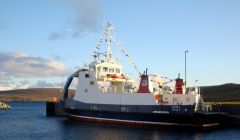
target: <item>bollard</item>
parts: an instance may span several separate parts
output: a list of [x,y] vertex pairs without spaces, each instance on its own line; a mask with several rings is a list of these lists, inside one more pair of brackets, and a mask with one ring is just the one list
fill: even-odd
[[55,104],[57,103],[53,102],[47,102],[46,105],[46,116],[55,116],[56,115],[55,112]]

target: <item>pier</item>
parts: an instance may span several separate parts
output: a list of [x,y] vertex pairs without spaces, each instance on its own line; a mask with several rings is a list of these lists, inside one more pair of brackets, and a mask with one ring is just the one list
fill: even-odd
[[206,112],[223,112],[231,115],[240,116],[240,102],[205,102]]
[[64,103],[63,101],[59,101],[55,102],[51,101],[52,102],[47,102],[46,105],[46,116],[66,116],[66,114],[63,109],[63,105]]

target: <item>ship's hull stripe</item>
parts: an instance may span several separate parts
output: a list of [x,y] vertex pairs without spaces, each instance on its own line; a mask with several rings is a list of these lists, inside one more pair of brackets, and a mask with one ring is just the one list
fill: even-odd
[[197,127],[201,128],[210,127],[216,127],[220,124],[218,123],[200,124],[187,124],[173,123],[159,122],[141,121],[124,120],[118,119],[100,118],[84,116],[75,115],[69,114],[70,115],[68,116],[74,120],[80,120],[89,122],[104,123],[112,124],[125,125],[129,125],[146,126],[168,126],[172,127],[174,126],[179,127],[177,126],[192,127]]
[[74,100],[70,100],[67,104],[67,107],[65,108],[71,108],[86,110],[93,110],[93,109],[101,111],[106,111],[123,112],[121,111],[129,112],[148,113],[156,112],[157,111],[169,113],[182,114],[190,114],[194,113],[195,106],[193,105],[120,105],[102,104],[96,104],[86,103]]
[[[77,118],[82,118],[94,120],[105,121],[109,121],[124,122],[132,123],[135,124],[133,123],[144,124],[152,124],[167,125],[181,125],[177,123],[172,123],[160,122],[156,122],[142,121],[138,121],[126,120],[116,119],[102,118],[91,117],[85,116],[71,115],[69,116]],[[183,124],[186,125],[192,125],[190,124]]]
[[211,115],[212,116],[208,116],[200,114],[172,114],[152,113],[141,113],[121,112],[101,111],[86,110],[76,109],[68,109],[70,108],[64,110],[70,115],[68,116],[75,116],[75,118],[78,116],[88,118],[98,118],[102,120],[114,120],[136,122],[153,122],[157,124],[158,123],[164,123],[169,124],[167,123],[174,124],[194,124],[198,125],[205,124],[209,124],[215,122],[214,119],[215,116]]

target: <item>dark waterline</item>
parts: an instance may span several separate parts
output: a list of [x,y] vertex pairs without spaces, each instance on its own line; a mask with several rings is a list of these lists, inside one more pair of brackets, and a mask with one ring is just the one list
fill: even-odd
[[150,128],[123,127],[118,126],[102,125],[84,123],[78,123],[70,121],[65,118],[61,117],[45,117],[45,102],[12,102],[8,104],[13,108],[10,110],[0,110],[0,140],[31,139],[40,139],[63,140],[79,139],[86,140],[97,140],[95,139],[104,140],[160,140],[177,139],[175,140],[184,139],[192,139],[196,140],[205,139],[213,140],[226,139],[240,139],[240,128],[232,128],[222,129],[211,131],[191,131],[165,130],[161,130]]

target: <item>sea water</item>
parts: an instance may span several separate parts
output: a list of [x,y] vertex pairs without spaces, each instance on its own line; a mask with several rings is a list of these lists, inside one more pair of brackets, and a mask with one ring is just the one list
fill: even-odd
[[228,139],[226,140],[235,139],[240,139],[240,128],[225,128],[208,131],[193,131],[171,130],[165,130],[150,128],[127,127],[121,126],[116,126],[85,123],[70,121],[64,117],[47,117],[45,114],[45,102],[10,102],[9,105],[13,108],[9,110],[0,110],[0,140],[24,140],[31,139],[36,140],[40,139],[59,140],[70,140],[74,139],[85,140],[165,140],[172,139],[179,140],[184,139],[199,140],[204,139],[215,140]]

